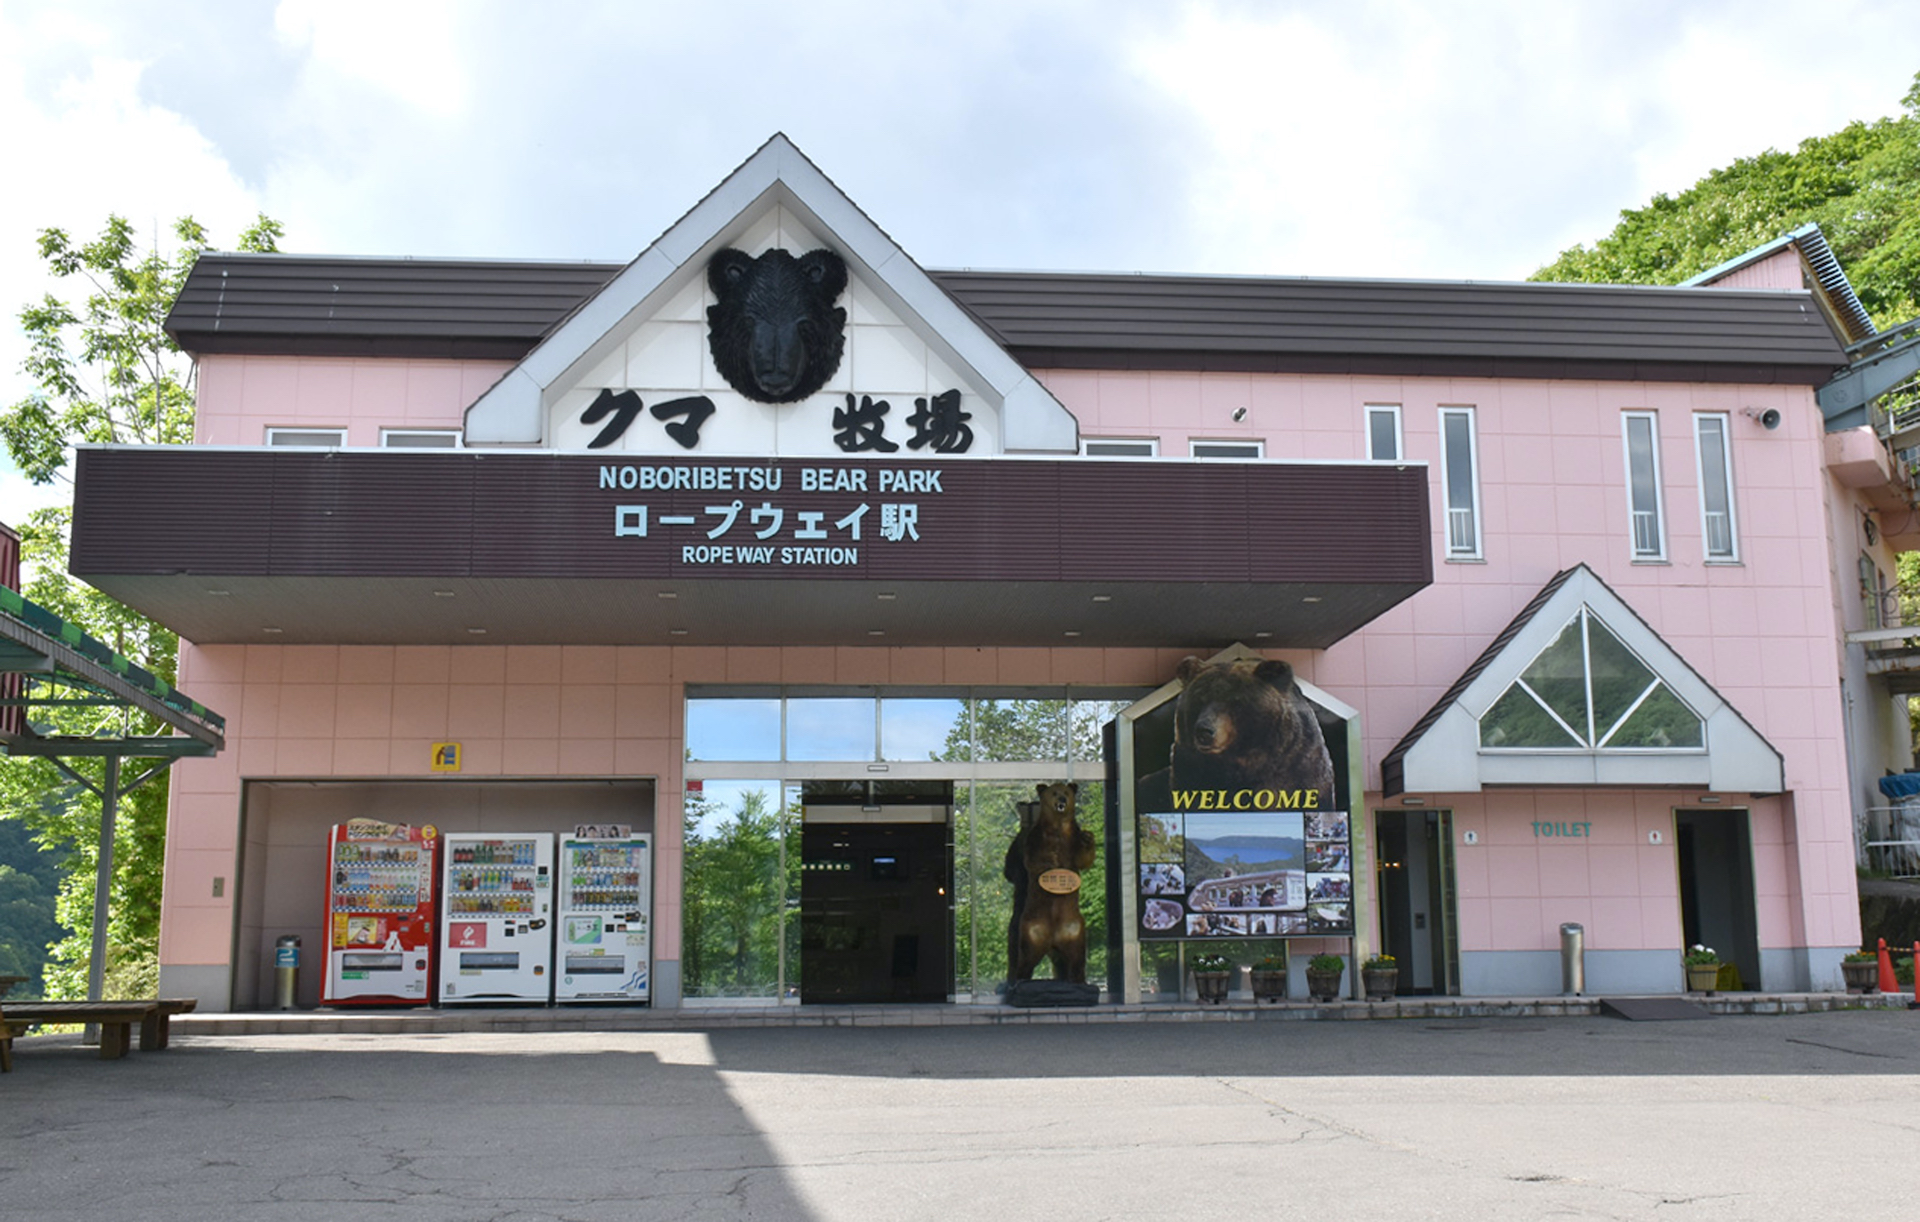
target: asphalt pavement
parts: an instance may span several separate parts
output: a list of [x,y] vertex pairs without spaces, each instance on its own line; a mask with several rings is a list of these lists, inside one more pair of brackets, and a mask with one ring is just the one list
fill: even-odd
[[1908,1158],[1920,1120],[1920,1012],[1873,1010],[1642,1024],[1600,1017],[1325,1023],[1222,1023],[367,1035],[175,1036],[172,1049],[104,1062],[70,1035],[22,1039],[0,1094],[0,1219],[42,1222],[321,1222],[520,1222],[679,1219],[781,1219],[859,1222],[894,1219],[1539,1219],[1912,1218],[1920,1208]]

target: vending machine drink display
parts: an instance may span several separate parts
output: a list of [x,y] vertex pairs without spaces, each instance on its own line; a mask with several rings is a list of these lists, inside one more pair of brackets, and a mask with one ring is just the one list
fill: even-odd
[[650,1000],[650,958],[651,836],[619,825],[577,828],[575,835],[560,839],[555,997],[558,1002],[641,1002]]
[[321,1000],[325,1005],[392,1004],[429,1004],[436,936],[437,832],[431,825],[416,828],[368,819],[356,819],[334,827],[330,832],[327,925],[329,942]]
[[551,833],[515,833],[507,834],[450,834],[445,838],[444,901],[440,1000],[444,1003],[483,1001],[551,1001],[552,992],[552,871],[554,839]]

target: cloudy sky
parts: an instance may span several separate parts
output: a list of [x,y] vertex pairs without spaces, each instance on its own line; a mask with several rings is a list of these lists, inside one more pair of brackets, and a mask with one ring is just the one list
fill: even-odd
[[[0,301],[9,316],[44,289],[33,240],[48,225],[90,235],[114,211],[150,233],[191,212],[225,245],[259,211],[284,222],[286,250],[323,253],[623,260],[634,256],[775,131],[781,131],[925,266],[1518,280],[1570,245],[1604,235],[1621,210],[1681,189],[1730,160],[1894,112],[1920,65],[1920,42],[1888,20],[1888,5],[1827,0],[1816,9],[1798,0],[1656,2],[1120,0],[681,0],[457,0],[119,0],[0,0],[0,141],[11,182],[0,194]],[[0,392],[10,404],[24,395],[17,326],[0,331]],[[18,478],[0,475],[0,521],[23,513]]]

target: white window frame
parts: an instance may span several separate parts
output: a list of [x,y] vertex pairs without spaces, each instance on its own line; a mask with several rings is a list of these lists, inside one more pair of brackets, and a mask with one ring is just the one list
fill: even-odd
[[[1368,460],[1378,462],[1396,462],[1405,460],[1405,448],[1400,404],[1368,403],[1364,408],[1365,447]],[[1392,455],[1383,455],[1375,451],[1374,440],[1375,436],[1374,423],[1377,415],[1390,417],[1394,451]]]
[[[268,426],[266,430],[266,445],[271,446],[296,446],[312,448],[344,448],[347,444],[347,430],[343,427],[313,426]],[[298,434],[331,435],[335,440],[326,443],[286,440],[280,438]]]
[[[1635,563],[1658,563],[1667,561],[1664,495],[1660,458],[1661,439],[1657,412],[1650,410],[1628,410],[1621,413],[1624,471],[1626,483],[1630,558]],[[1642,422],[1646,425],[1650,468],[1646,473],[1652,489],[1652,505],[1636,503],[1633,440],[1634,425]]]
[[[1264,441],[1241,438],[1190,438],[1189,443],[1189,456],[1203,461],[1242,461],[1264,459]],[[1229,454],[1202,454],[1197,451],[1204,446],[1222,446],[1243,447],[1246,452]]]
[[[1695,453],[1701,516],[1703,560],[1707,563],[1740,564],[1739,534],[1731,453],[1730,413],[1695,413],[1694,418]],[[1716,523],[1707,498],[1711,485],[1705,463],[1709,452],[1705,426],[1709,421],[1717,425],[1721,470],[1720,489],[1725,505],[1724,521]],[[1716,550],[1716,529],[1724,536],[1724,547]]]
[[1080,444],[1081,456],[1099,457],[1135,458],[1158,457],[1160,453],[1158,438],[1130,437],[1082,437]]
[[[1449,560],[1477,561],[1484,559],[1483,525],[1477,445],[1476,409],[1470,405],[1445,405],[1438,409],[1441,455],[1442,519],[1445,536],[1445,557]],[[1456,506],[1447,426],[1450,417],[1464,420],[1469,485],[1462,498],[1464,505]]]
[[[382,448],[426,449],[456,449],[463,448],[463,433],[458,429],[426,428],[382,428],[380,436],[380,444]],[[397,436],[451,438],[451,445],[441,446],[396,446],[391,439]]]

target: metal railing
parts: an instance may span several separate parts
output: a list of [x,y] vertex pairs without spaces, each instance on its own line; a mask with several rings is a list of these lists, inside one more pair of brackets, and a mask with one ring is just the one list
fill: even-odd
[[1705,516],[1705,554],[1710,558],[1731,558],[1734,553],[1731,514],[1724,512],[1706,511]]
[[1471,508],[1449,508],[1447,512],[1448,522],[1448,550],[1451,555],[1476,555],[1479,550],[1474,513]]
[[1871,806],[1856,812],[1857,866],[1876,876],[1890,878],[1920,878],[1920,799],[1903,799],[1892,804]]
[[1865,623],[1870,628],[1893,628],[1912,627],[1920,635],[1920,587],[1909,585],[1894,585],[1875,590],[1863,588],[1862,594],[1865,605]]
[[1658,558],[1662,553],[1658,514],[1650,510],[1633,510],[1632,515],[1633,541],[1634,554],[1636,558]]
[[1920,840],[1888,840],[1884,841],[1869,841],[1863,846],[1866,852],[1866,868],[1876,876],[1898,879],[1920,878]]

